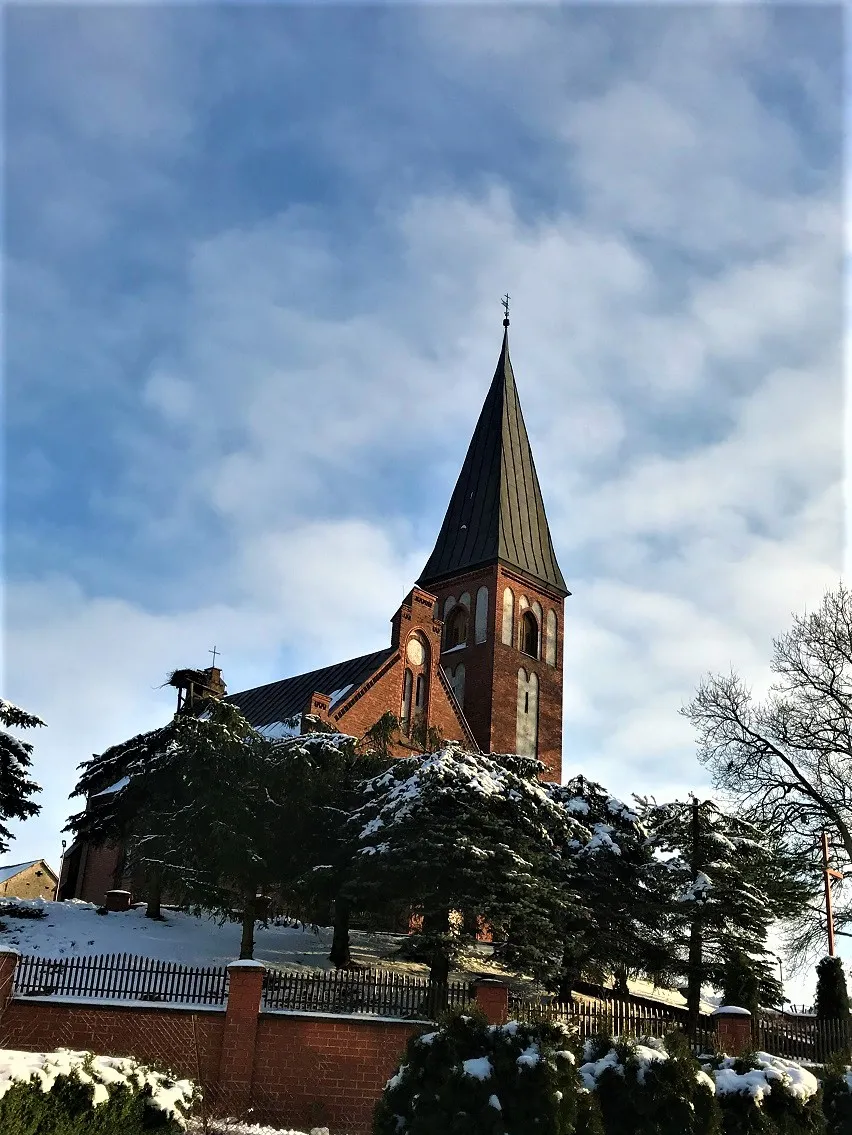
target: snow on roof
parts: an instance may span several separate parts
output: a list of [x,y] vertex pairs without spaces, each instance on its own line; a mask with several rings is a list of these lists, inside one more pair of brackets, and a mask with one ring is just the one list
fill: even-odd
[[113,784],[98,793],[94,794],[96,796],[101,796],[111,794],[119,791],[125,787],[130,781],[129,776],[125,776]]
[[0,883],[8,881],[21,872],[36,865],[41,860],[36,860],[17,864],[5,866],[0,866]]

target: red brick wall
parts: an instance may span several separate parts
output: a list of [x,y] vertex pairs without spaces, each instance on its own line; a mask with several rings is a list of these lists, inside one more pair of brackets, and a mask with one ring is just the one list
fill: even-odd
[[133,1056],[141,1060],[163,1065],[182,1075],[196,1080],[198,1075],[194,1038],[197,1034],[202,1080],[209,1082],[217,1077],[225,1012],[203,1011],[193,1014],[183,1009],[176,1009],[39,1002],[21,999],[11,1001],[0,1021],[0,1047],[33,1051],[48,1051],[63,1047],[116,1056]]
[[252,1095],[255,1110],[262,1113],[269,1107],[269,1119],[291,1124],[298,1129],[308,1130],[313,1126],[328,1126],[332,1132],[370,1132],[374,1107],[388,1078],[397,1070],[408,1038],[419,1030],[416,1026],[399,1022],[264,1014],[259,1018]]

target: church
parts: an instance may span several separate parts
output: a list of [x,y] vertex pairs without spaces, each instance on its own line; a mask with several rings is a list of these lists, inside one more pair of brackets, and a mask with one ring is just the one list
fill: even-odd
[[[391,619],[390,644],[384,649],[240,692],[227,694],[220,668],[175,671],[170,680],[177,690],[177,712],[192,712],[206,697],[222,697],[238,706],[251,725],[269,738],[303,733],[317,717],[342,733],[361,737],[388,711],[401,722],[391,752],[400,757],[423,751],[425,737],[434,735],[484,753],[516,753],[536,757],[544,764],[543,779],[561,781],[564,600],[570,594],[556,559],[509,354],[507,312],[497,365],[432,553],[415,584]],[[106,891],[121,885],[122,855],[118,846],[89,847],[79,840],[68,849],[63,863],[60,896],[102,903]]]

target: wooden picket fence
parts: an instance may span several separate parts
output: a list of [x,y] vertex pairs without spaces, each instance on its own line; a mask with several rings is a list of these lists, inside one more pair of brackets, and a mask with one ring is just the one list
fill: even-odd
[[228,972],[225,966],[192,966],[126,954],[51,959],[30,955],[19,957],[15,978],[15,996],[73,997],[128,1001],[135,1000],[200,1005],[225,1005],[228,989]]
[[366,969],[304,972],[287,972],[268,970],[264,979],[262,1006],[264,1010],[366,1014],[403,1019],[432,1020],[447,1008],[463,1008],[475,999],[468,982],[452,981],[444,984],[387,970]]
[[826,1061],[834,1053],[844,1054],[848,1063],[852,1041],[852,1018],[829,1020],[820,1020],[812,1015],[762,1012],[754,1021],[753,1036],[756,1048],[786,1058],[820,1064]]

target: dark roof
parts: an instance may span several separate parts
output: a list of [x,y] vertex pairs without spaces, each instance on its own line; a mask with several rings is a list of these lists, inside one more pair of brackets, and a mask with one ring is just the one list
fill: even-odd
[[392,648],[385,649],[313,671],[229,695],[222,700],[237,705],[250,724],[255,728],[286,721],[304,710],[308,700],[314,692],[330,695],[348,686],[347,695],[355,690],[381,666],[396,651]]
[[499,561],[545,583],[566,595],[567,589],[554,552],[537,475],[513,375],[506,330],[498,363],[433,551],[417,583],[425,589],[447,577],[475,567]]

